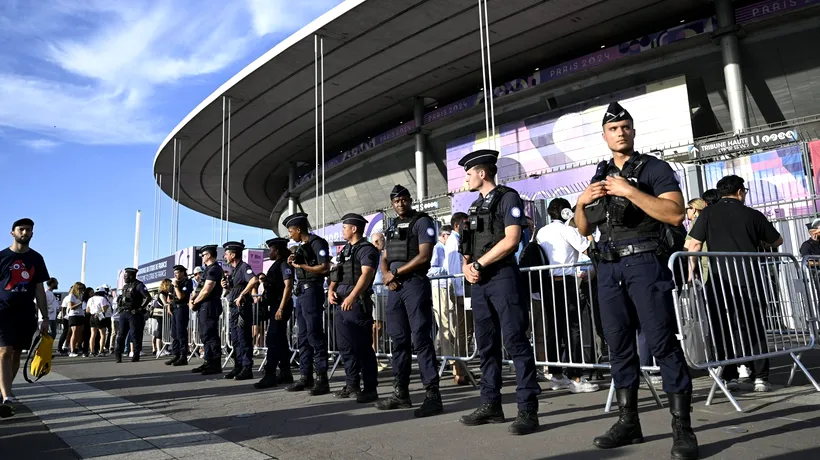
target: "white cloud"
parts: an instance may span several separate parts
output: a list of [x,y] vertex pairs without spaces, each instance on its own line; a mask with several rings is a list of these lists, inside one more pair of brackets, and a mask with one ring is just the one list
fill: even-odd
[[155,0],[151,2],[111,2],[107,0],[51,0],[32,7],[26,2],[10,2],[0,6],[0,42],[13,44],[0,49],[0,78],[0,125],[36,133],[61,140],[85,144],[130,144],[159,143],[178,120],[166,120],[161,117],[163,105],[173,104],[174,89],[189,82],[224,70],[238,61],[252,59],[249,53],[261,44],[275,45],[260,38],[273,33],[291,33],[337,4],[340,0],[287,1],[283,0],[209,1]]
[[21,144],[35,150],[44,151],[50,150],[60,145],[60,143],[52,140],[46,139],[28,139],[20,141]]

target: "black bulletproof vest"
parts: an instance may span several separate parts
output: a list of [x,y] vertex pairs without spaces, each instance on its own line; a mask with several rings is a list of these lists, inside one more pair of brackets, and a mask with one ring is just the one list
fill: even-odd
[[[307,242],[298,246],[295,253],[297,261],[297,263],[302,262],[310,266],[314,266],[319,265],[317,255],[313,249],[312,244],[315,240],[320,240],[321,238],[311,233]],[[316,282],[320,282],[324,280],[324,275],[315,274],[303,269],[296,269],[296,273],[297,279],[301,282],[307,282],[311,281]]]
[[122,301],[122,307],[126,310],[137,310],[141,308],[145,300],[144,296],[138,289],[140,283],[138,280],[124,285],[121,297]]
[[267,273],[264,284],[265,289],[263,295],[267,304],[274,308],[278,308],[279,303],[284,293],[285,287],[285,283],[282,278],[281,267],[285,262],[284,258],[273,262]]
[[386,233],[386,241],[387,261],[388,265],[394,262],[407,263],[419,254],[419,241],[418,236],[413,231],[413,227],[420,218],[429,217],[426,213],[418,212],[414,211],[412,215],[407,217],[394,219]]
[[[481,199],[476,200],[469,209],[469,218],[468,223],[472,237],[472,257],[475,262],[505,237],[504,216],[498,215],[498,205],[503,195],[507,193],[517,193],[514,189],[504,186],[498,186]],[[499,262],[499,266],[508,264],[515,265],[515,256],[512,254]]]
[[340,254],[339,259],[339,268],[341,271],[340,285],[355,286],[362,275],[362,267],[358,256],[358,252],[362,247],[374,246],[370,243],[362,240],[354,245],[347,243]]
[[[189,278],[184,281],[180,283],[180,291],[188,294],[188,298],[184,300],[176,297],[175,287],[174,289],[173,286],[170,292],[173,297],[173,301],[175,305],[181,307],[185,307],[190,299],[193,298],[189,296],[192,294],[192,287],[193,283]],[[187,291],[182,289],[187,287]]]
[[[606,204],[607,208],[607,220],[599,225],[601,234],[600,242],[614,242],[641,238],[650,239],[660,238],[663,224],[648,215],[642,210],[624,198],[616,197],[608,197]],[[623,169],[619,172],[611,161],[607,171],[607,175],[621,175],[634,186],[638,186],[638,178],[642,169],[653,157],[635,152],[624,165]]]

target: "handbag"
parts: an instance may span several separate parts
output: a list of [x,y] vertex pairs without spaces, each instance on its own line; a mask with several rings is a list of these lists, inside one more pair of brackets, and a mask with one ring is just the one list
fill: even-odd
[[49,373],[52,366],[54,338],[47,334],[41,335],[38,331],[33,338],[25,364],[23,367],[24,371],[24,378],[28,383],[33,383]]

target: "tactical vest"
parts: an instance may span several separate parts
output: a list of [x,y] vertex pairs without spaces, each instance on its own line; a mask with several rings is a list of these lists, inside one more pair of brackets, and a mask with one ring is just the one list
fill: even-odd
[[355,286],[362,275],[362,266],[359,257],[357,256],[359,249],[366,247],[372,247],[373,245],[366,241],[362,240],[354,245],[347,243],[339,256],[339,265],[338,269],[341,273],[337,275],[340,285]]
[[[244,280],[244,272],[252,269],[249,265],[243,261],[238,263],[236,267],[231,274],[229,278],[229,285],[230,289],[229,293],[231,302],[232,301],[236,300],[249,283]],[[235,275],[238,275],[241,274],[239,283],[235,281]]]
[[[188,293],[188,301],[192,300],[191,294],[192,296],[192,283],[190,279],[180,282],[181,283],[179,287],[181,292],[184,294]],[[185,307],[188,302],[182,302],[180,298],[177,298],[175,288],[171,288],[170,292],[173,297],[173,301],[175,306],[180,307]],[[187,287],[188,288],[187,292],[182,289]]]
[[[322,239],[318,236],[311,233],[307,242],[298,246],[295,253],[296,263],[303,264],[310,266],[314,266],[319,265],[317,255],[313,249],[312,244],[314,241]],[[316,274],[300,268],[296,269],[296,276],[299,282],[324,282],[324,275]]]
[[[469,230],[465,232],[465,239],[469,238],[471,242],[470,250],[466,252],[476,261],[505,237],[505,227],[503,219],[498,219],[497,210],[502,196],[508,193],[517,193],[514,189],[504,186],[498,186],[486,195],[479,206],[480,199],[473,203],[469,210],[468,224]],[[498,266],[505,265],[516,265],[515,254],[510,254],[503,260],[498,262]]]
[[121,297],[122,307],[124,310],[131,311],[136,311],[142,309],[145,298],[138,288],[141,283],[138,280],[124,285]]
[[413,231],[414,226],[418,220],[425,217],[429,217],[428,214],[421,212],[414,212],[412,216],[403,218],[395,218],[385,234],[386,242],[387,260],[388,266],[394,262],[406,263],[419,255],[419,241],[418,236]]
[[272,308],[278,308],[280,302],[285,290],[285,283],[281,275],[281,265],[286,262],[283,258],[279,260],[275,260],[269,269],[264,284],[263,301]]

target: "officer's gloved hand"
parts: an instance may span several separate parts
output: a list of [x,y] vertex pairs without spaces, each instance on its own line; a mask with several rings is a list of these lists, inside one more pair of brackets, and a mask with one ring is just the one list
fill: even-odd
[[240,315],[237,320],[237,324],[239,328],[244,328],[245,326],[245,322],[244,318]]

